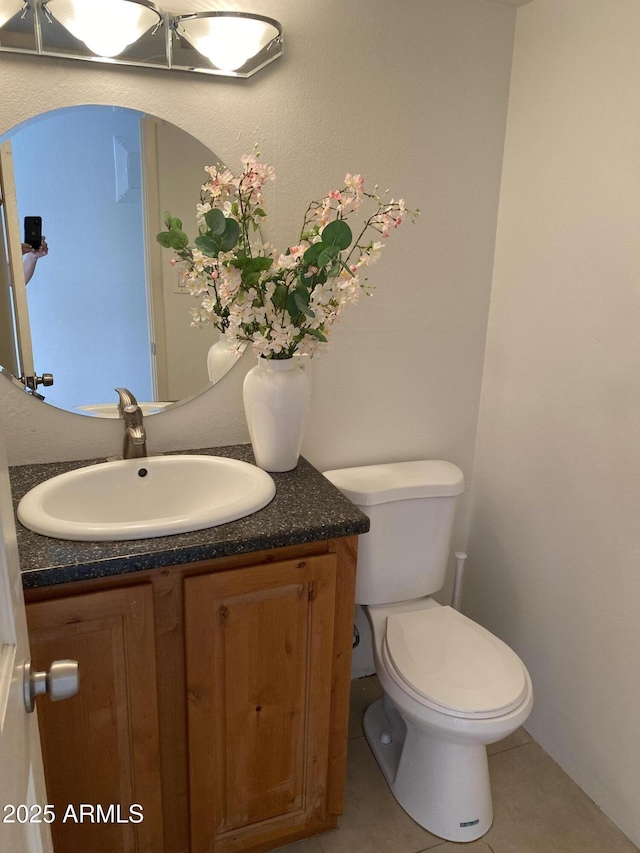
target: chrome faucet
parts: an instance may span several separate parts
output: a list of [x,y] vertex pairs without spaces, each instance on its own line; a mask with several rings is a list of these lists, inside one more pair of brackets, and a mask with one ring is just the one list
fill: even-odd
[[117,406],[118,408],[118,414],[120,418],[124,418],[124,408],[127,406],[137,406],[138,404],[136,399],[132,392],[125,388],[116,388],[115,390],[119,397]]
[[143,415],[141,410],[137,403],[124,406],[122,411],[125,427],[122,455],[122,459],[130,459],[143,458],[147,456],[146,441],[146,432],[143,422]]

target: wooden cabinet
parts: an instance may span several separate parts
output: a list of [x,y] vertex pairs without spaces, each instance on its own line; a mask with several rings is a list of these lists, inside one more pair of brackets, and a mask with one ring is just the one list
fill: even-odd
[[335,554],[259,567],[250,572],[240,569],[188,578],[185,583],[186,638],[192,853],[235,853],[259,842],[278,841],[284,830],[298,832],[309,826],[323,826],[327,820],[326,804],[332,660],[328,650],[332,649],[336,571]]
[[[135,850],[151,853],[162,849],[162,825],[152,585],[143,585],[88,593],[28,605],[28,617],[32,658],[38,670],[46,670],[53,659],[70,658],[79,662],[81,689],[77,696],[59,703],[39,700],[38,709],[48,800],[55,808],[56,819],[51,827],[56,852],[86,850],[95,853],[128,853]],[[140,821],[139,811],[131,806],[142,806],[144,819]],[[94,811],[100,803],[104,816]]]
[[[122,853],[259,853],[334,827],[343,808],[355,571],[356,537],[347,538],[28,591],[27,610],[34,662],[43,670],[56,658],[76,658],[80,665],[80,691],[73,699],[54,704],[46,696],[38,703],[48,794],[58,817],[53,826],[55,853]],[[68,804],[117,805],[123,822],[132,804],[143,805],[144,819],[141,823],[80,823],[59,821]]]

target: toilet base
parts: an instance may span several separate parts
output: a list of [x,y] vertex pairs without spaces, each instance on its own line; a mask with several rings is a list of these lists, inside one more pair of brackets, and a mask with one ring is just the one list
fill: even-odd
[[457,842],[469,842],[478,839],[488,831],[493,821],[493,810],[486,747],[448,742],[430,735],[428,731],[403,718],[386,695],[368,707],[364,717],[364,734],[397,801],[414,820],[430,832],[444,839]]

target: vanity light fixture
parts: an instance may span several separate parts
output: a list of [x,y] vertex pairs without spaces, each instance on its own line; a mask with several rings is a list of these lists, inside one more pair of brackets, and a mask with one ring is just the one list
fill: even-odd
[[159,27],[162,22],[161,13],[153,3],[148,0],[44,0],[43,7],[45,14],[49,12],[73,35],[87,46],[92,53],[99,57],[112,58],[122,53],[127,47],[140,39],[142,35],[153,27]]
[[247,78],[283,54],[283,32],[279,22],[263,16],[240,12],[198,12],[179,14],[161,9],[151,0],[0,0],[0,52],[8,52],[88,61]]
[[231,72],[236,71],[271,43],[282,38],[282,27],[277,21],[264,16],[235,12],[198,12],[174,17],[173,22],[175,32],[186,39],[197,51],[208,59],[221,71]]

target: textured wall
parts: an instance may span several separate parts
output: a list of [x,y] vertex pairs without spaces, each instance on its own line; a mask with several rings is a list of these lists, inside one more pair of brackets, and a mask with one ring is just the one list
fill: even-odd
[[[346,171],[363,173],[371,187],[376,182],[423,211],[416,227],[406,224],[388,240],[383,259],[370,271],[375,297],[364,300],[335,328],[330,350],[314,363],[312,408],[302,453],[321,470],[348,465],[426,457],[450,459],[470,474],[475,435],[492,268],[515,14],[515,9],[482,0],[403,0],[401,15],[383,0],[326,0],[307,4],[270,0],[269,13],[285,25],[286,55],[247,82],[127,69],[105,69],[69,62],[2,56],[0,132],[42,111],[69,104],[106,103],[142,109],[176,124],[209,146],[231,167],[258,141],[265,161],[275,165],[279,179],[268,189],[269,237],[281,247],[295,241],[307,203],[339,185]],[[80,418],[35,402],[0,377],[0,418],[4,421],[10,463],[79,459],[118,453],[121,441],[121,424]],[[146,421],[150,452],[248,441],[241,399],[242,378],[254,362],[247,353],[238,367],[211,391],[181,407]],[[372,671],[370,646],[364,635],[353,671]],[[465,503],[461,504],[454,547],[465,545]],[[246,0],[243,10],[264,12],[264,3]]]
[[516,648],[532,672],[536,704],[528,727],[534,736],[637,845],[640,841],[640,755],[638,651],[640,644],[639,508],[640,504],[640,335],[640,194],[640,52],[640,4],[635,0],[536,0],[518,12],[493,291],[474,478],[466,601],[468,612]]
[[[314,365],[312,410],[303,453],[319,467],[425,456],[445,457],[469,469],[474,439],[490,285],[515,10],[482,0],[406,0],[400,16],[381,0],[323,0],[322,4],[271,0],[269,13],[283,21],[286,39],[286,55],[247,82],[127,69],[102,69],[86,64],[2,55],[0,132],[46,109],[69,104],[111,103],[145,110],[175,123],[204,142],[231,166],[258,141],[265,161],[275,165],[279,178],[268,190],[270,236],[279,246],[295,240],[306,203],[341,183],[345,171],[358,171],[424,211],[417,227],[407,224],[389,238],[385,254],[370,276],[376,296],[362,301],[335,331],[331,349]],[[0,403],[11,464],[81,458],[117,452],[120,440],[119,424],[84,419],[37,404],[1,380]],[[253,362],[249,357],[215,389],[183,407],[147,422],[151,450],[229,443],[248,440],[241,404],[241,379]],[[246,10],[259,9],[257,1],[242,4]],[[46,155],[40,165],[46,181]]]

